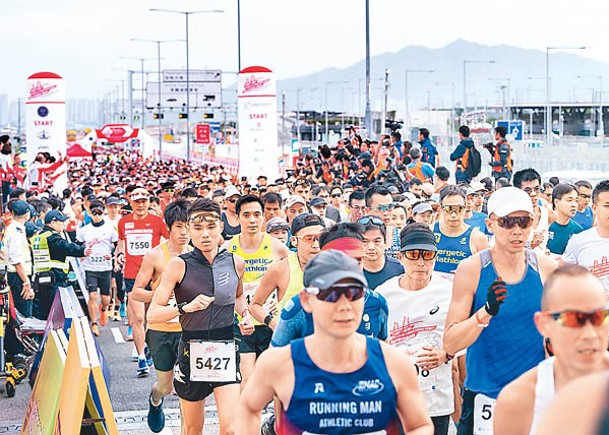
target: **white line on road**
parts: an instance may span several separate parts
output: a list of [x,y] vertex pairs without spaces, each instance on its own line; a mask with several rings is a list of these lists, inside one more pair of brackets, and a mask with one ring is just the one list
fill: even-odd
[[119,328],[117,327],[112,327],[111,330],[114,337],[116,343],[125,343],[125,341]]

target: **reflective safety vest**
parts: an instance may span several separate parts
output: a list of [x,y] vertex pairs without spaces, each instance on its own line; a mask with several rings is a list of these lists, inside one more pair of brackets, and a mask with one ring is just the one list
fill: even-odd
[[34,273],[46,272],[52,269],[59,269],[66,273],[69,271],[69,265],[68,261],[62,261],[52,260],[48,244],[48,237],[54,233],[47,231],[33,236],[31,242],[34,264]]

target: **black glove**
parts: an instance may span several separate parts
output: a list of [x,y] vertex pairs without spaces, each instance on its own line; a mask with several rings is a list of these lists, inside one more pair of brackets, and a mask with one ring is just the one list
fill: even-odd
[[501,304],[503,304],[507,296],[507,291],[506,284],[499,276],[498,279],[493,282],[489,288],[487,292],[487,301],[485,305],[485,310],[492,316],[496,315],[499,311]]

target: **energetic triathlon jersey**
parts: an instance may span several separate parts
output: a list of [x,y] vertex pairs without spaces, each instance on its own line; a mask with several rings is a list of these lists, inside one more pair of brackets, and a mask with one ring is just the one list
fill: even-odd
[[457,236],[448,236],[442,233],[438,222],[434,227],[434,232],[438,249],[434,271],[450,274],[455,271],[460,262],[472,255],[471,246],[471,237],[474,227],[470,225],[465,232]]
[[554,399],[555,393],[555,389],[554,374],[553,370],[555,357],[551,357],[538,364],[536,388],[535,393],[534,412],[530,431],[530,435],[534,435],[536,432],[537,426],[543,414]]
[[[183,336],[186,335],[192,338],[190,333],[198,333],[232,326],[234,322],[234,307],[239,279],[236,270],[233,255],[225,250],[221,250],[216,256],[211,265],[199,249],[196,248],[192,251],[179,256],[185,261],[185,272],[181,282],[174,290],[175,299],[178,304],[192,301],[197,295],[213,296],[215,299],[207,309],[184,314],[179,317],[183,332]],[[201,338],[206,338],[203,333]]]
[[[147,329],[156,331],[167,332],[181,332],[181,327],[179,321],[179,315],[169,321],[158,323],[147,323]],[[159,244],[163,254],[163,270],[165,270],[171,258],[168,244],[169,240]],[[155,280],[150,283],[150,287],[154,293],[161,282],[162,275],[161,273]],[[171,297],[168,302],[167,306],[176,306],[175,295],[172,293]],[[187,245],[188,252],[192,251],[192,246]]]
[[288,285],[285,292],[284,296],[278,303],[278,312],[280,312],[288,302],[302,290],[303,286],[303,271],[300,266],[300,262],[296,253],[294,253],[289,255],[288,259],[288,263],[290,276]]
[[[476,393],[481,393],[495,400],[503,387],[545,359],[543,340],[534,323],[534,314],[541,309],[541,298],[543,285],[539,274],[536,254],[531,250],[525,249],[527,268],[524,276],[519,283],[507,285],[507,296],[498,313],[491,320],[489,326],[483,329],[478,339],[468,348],[466,357],[467,373],[464,387]],[[480,252],[481,269],[479,282],[473,301],[472,314],[486,305],[488,287],[497,279],[490,251],[487,249]]]
[[[294,340],[311,335],[314,331],[313,319],[311,313],[307,313],[302,307],[299,296],[297,295],[288,300],[281,312],[280,316],[281,320],[274,331],[271,343],[274,347],[280,347],[285,346]],[[357,331],[364,335],[386,341],[388,333],[388,308],[386,300],[382,295],[375,291],[366,289],[364,309],[362,319]]]
[[359,369],[350,373],[330,373],[318,368],[307,353],[304,338],[290,343],[295,375],[294,389],[287,409],[283,410],[277,429],[277,435],[321,434],[325,433],[340,434],[380,434],[395,435],[399,433],[400,422],[397,410],[397,393],[387,370],[380,343],[376,340],[367,338],[367,362]]

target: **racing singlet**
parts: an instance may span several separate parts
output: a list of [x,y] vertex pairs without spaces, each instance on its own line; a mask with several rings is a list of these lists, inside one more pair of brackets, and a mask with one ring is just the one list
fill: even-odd
[[437,222],[434,227],[434,232],[438,249],[434,271],[440,272],[451,275],[454,272],[461,261],[471,256],[472,254],[470,243],[471,243],[471,235],[474,227],[468,226],[467,230],[458,236],[448,236],[442,233]]
[[[167,322],[157,323],[147,323],[147,329],[164,332],[181,332],[181,327],[179,321],[179,316],[176,317]],[[159,244],[163,254],[163,270],[165,270],[169,261],[172,258],[168,246],[169,240]],[[155,292],[161,281],[162,274],[149,284],[153,292]],[[168,302],[167,306],[176,306],[175,296],[172,293],[172,295]],[[187,245],[188,252],[192,251],[194,247]]]
[[296,253],[294,253],[288,256],[288,263],[290,276],[288,285],[285,292],[284,296],[278,303],[278,313],[282,310],[288,301],[289,301],[301,291],[304,285],[303,282],[303,271],[300,266],[300,262]]
[[287,409],[283,410],[277,429],[277,435],[328,434],[377,434],[398,435],[400,426],[400,422],[397,410],[397,394],[387,369],[380,344],[376,339],[367,338],[367,362],[359,369],[350,373],[331,373],[318,368],[310,358],[305,346],[304,339],[296,340],[291,343],[291,351],[295,374],[294,390]]
[[[545,359],[543,340],[534,323],[534,314],[541,309],[542,283],[538,269],[537,256],[532,250],[526,249],[527,270],[524,276],[519,283],[507,285],[507,296],[498,313],[491,320],[489,326],[483,329],[478,339],[468,348],[466,357],[467,375],[465,382],[465,387],[475,393],[481,393],[495,400],[503,387]],[[486,302],[488,289],[497,276],[492,260],[490,249],[480,252],[481,269],[479,282],[473,301],[472,313],[483,307]]]
[[[239,239],[239,235],[233,236],[229,243],[229,252],[242,258],[245,262],[245,270],[243,278],[243,290],[247,303],[250,304],[253,298],[255,292],[263,275],[274,260],[271,244],[271,236],[265,233],[261,243],[257,251],[250,253],[244,252],[240,245]],[[261,323],[254,320],[254,325],[260,325]],[[271,297],[275,297],[275,292],[273,292]]]

